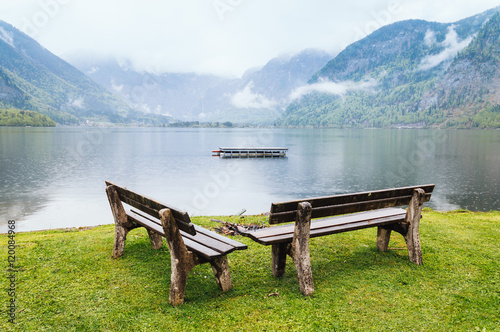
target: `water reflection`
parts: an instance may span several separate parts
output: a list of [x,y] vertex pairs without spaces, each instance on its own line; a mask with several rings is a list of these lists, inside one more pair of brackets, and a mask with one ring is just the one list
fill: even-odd
[[[428,206],[443,210],[462,208],[477,210],[499,209],[500,149],[500,131],[390,130],[290,129],[197,129],[130,128],[0,128],[0,211],[2,228],[9,219],[16,219],[24,230],[112,223],[112,219],[104,192],[104,180],[110,180],[198,215],[233,214],[244,208],[250,213],[261,213],[269,210],[271,202],[300,198],[429,183],[436,183],[436,191]],[[289,148],[287,159],[223,159],[211,157],[210,151],[220,146],[284,146]]]

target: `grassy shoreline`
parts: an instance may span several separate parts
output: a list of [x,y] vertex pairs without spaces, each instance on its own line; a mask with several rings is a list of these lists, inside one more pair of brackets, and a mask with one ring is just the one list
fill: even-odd
[[[30,232],[16,234],[16,324],[9,323],[7,313],[9,281],[7,257],[8,239],[6,234],[0,234],[0,246],[4,276],[0,281],[2,292],[0,311],[0,328],[7,331],[240,331],[317,330],[334,331],[500,331],[500,211],[474,213],[466,211],[442,212],[426,210],[423,215],[421,230],[424,266],[410,264],[403,237],[395,233],[391,238],[389,253],[381,253],[376,250],[376,230],[369,229],[311,239],[311,258],[316,291],[313,297],[305,298],[299,291],[295,269],[291,260],[287,259],[287,272],[284,278],[276,279],[271,276],[270,249],[243,237],[236,238],[249,246],[248,250],[228,255],[234,289],[226,293],[219,292],[208,264],[197,266],[189,276],[184,305],[174,308],[168,304],[170,261],[167,246],[153,251],[143,228],[129,233],[123,257],[115,260],[111,259],[114,231],[113,225],[106,225],[84,230],[73,229]],[[219,227],[207,217],[194,217],[192,222],[207,227]],[[246,216],[244,222],[264,222],[267,216]],[[243,221],[237,217],[215,217],[227,221]]]

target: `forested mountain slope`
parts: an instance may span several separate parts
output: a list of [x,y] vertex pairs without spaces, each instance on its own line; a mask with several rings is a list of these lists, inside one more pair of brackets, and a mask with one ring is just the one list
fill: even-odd
[[168,121],[155,116],[151,117],[135,111],[129,105],[94,82],[68,63],[51,53],[37,42],[8,23],[0,21],[0,107],[7,108],[12,107],[27,110],[37,111],[49,116],[55,121],[61,124],[79,124],[88,120],[112,123],[140,123],[144,122]]
[[[498,91],[499,74],[498,51],[500,41],[498,23],[500,16],[497,8],[453,23],[440,23],[417,20],[402,21],[383,27],[361,40],[349,46],[312,77],[308,85],[294,92],[295,101],[291,103],[278,123],[287,126],[324,126],[343,127],[430,126],[495,127],[494,115],[495,105],[499,104]],[[492,121],[485,122],[486,117]]]

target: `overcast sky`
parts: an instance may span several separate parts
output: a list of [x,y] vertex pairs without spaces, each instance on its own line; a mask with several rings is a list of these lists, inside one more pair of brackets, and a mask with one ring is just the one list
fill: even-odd
[[129,58],[137,69],[153,72],[199,72],[235,76],[240,76],[247,68],[264,65],[271,58],[284,54],[294,53],[307,48],[319,48],[335,54],[348,45],[384,25],[406,19],[422,19],[441,22],[453,22],[500,5],[499,0],[349,0],[134,0],[0,0],[0,19],[12,24],[35,39],[56,55],[69,59],[76,54],[110,55],[123,58]]

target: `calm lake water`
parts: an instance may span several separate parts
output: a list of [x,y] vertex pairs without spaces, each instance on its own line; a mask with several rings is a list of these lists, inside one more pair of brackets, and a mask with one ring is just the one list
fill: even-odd
[[[269,211],[270,203],[293,199],[431,183],[437,184],[428,206],[439,210],[466,209],[477,211],[500,210],[500,130],[481,131],[427,130],[277,129],[185,129],[163,128],[59,128],[0,128],[0,233],[5,233],[7,221],[14,218],[20,231],[114,223],[105,193],[104,181],[108,180],[187,211],[192,215],[231,215],[246,209],[248,214],[255,214]],[[271,159],[223,159],[211,156],[211,151],[221,146],[277,146],[289,148],[287,158]]]

